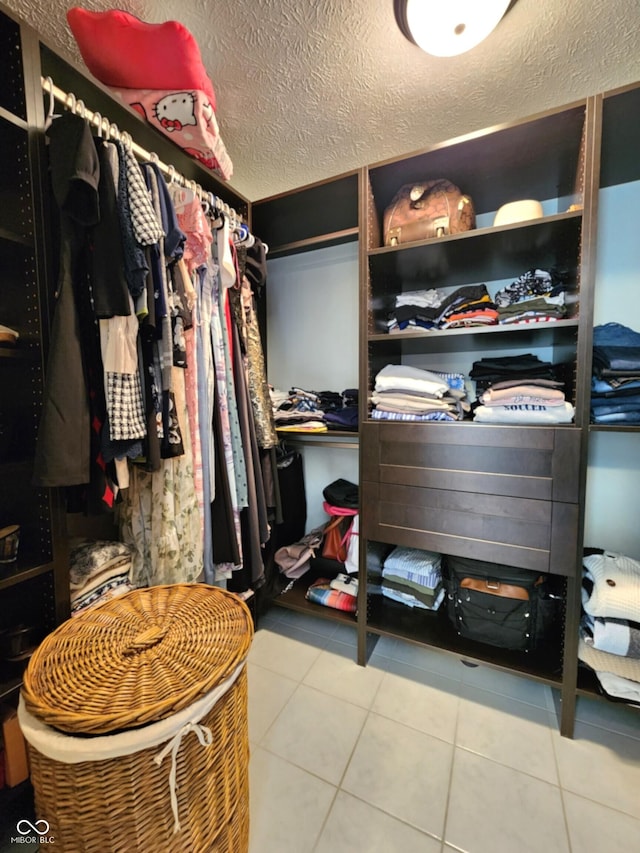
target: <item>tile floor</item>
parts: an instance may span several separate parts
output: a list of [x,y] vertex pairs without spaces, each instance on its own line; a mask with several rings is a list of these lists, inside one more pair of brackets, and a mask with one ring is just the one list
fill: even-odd
[[587,853],[633,853],[640,850],[640,711],[595,700],[579,699],[574,740],[559,737],[551,689],[546,686],[483,667],[469,668],[452,657],[381,637],[366,669],[355,665],[356,629],[275,607],[262,619],[249,656],[249,724],[251,747],[251,853]]

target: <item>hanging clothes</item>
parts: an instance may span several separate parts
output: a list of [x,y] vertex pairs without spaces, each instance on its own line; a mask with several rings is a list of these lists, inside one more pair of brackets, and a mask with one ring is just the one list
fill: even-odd
[[43,406],[36,446],[34,484],[38,486],[64,486],[88,483],[90,478],[90,447],[89,402],[85,377],[79,317],[75,295],[86,275],[88,230],[97,223],[99,216],[98,188],[100,175],[100,166],[89,126],[78,116],[66,113],[51,126],[48,133],[53,195],[59,210],[60,249],[56,304],[54,313]]
[[[150,473],[137,466],[132,466],[130,486],[121,505],[120,518],[121,539],[132,548],[132,582],[137,586],[188,582],[197,581],[201,577],[203,561],[200,514],[195,496],[189,429],[184,429],[185,452],[183,456],[162,460],[160,472]],[[179,368],[175,368],[174,382],[180,407],[185,406],[183,377]]]
[[264,366],[251,292],[231,240],[228,219],[223,216],[214,232],[195,193],[166,183],[155,163],[138,164],[128,146],[94,137],[82,117],[68,113],[51,127],[52,180],[61,220],[59,288],[53,331],[48,386],[38,444],[35,482],[74,488],[70,508],[92,512],[116,506],[121,538],[132,550],[132,583],[136,586],[204,580],[241,591],[264,583],[263,550],[269,536],[269,513],[263,477],[264,447],[272,446],[263,425],[257,426],[253,392],[264,393]]

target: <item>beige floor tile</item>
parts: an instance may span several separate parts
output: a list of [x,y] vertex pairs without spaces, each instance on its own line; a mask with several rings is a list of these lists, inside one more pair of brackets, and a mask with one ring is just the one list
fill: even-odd
[[251,742],[258,743],[286,704],[298,685],[297,681],[280,675],[250,662],[247,667],[248,675],[248,711],[249,737]]
[[547,710],[530,705],[493,693],[464,685],[461,699],[456,737],[456,745],[503,764],[530,774],[553,784],[558,785],[558,777],[550,727],[551,717]]
[[570,853],[559,788],[525,774],[461,749],[456,749],[455,754],[445,834],[445,842],[467,853]]
[[563,738],[553,732],[553,742],[557,755],[560,783],[564,789],[640,819],[640,741],[584,723],[578,722],[575,727],[574,739]]
[[620,812],[565,791],[563,795],[573,853],[632,853],[632,851],[640,851],[640,820],[634,818]]
[[250,771],[250,853],[311,853],[318,837],[336,792],[333,786],[270,753],[258,747],[252,751]]
[[547,708],[550,690],[548,686],[524,677],[519,676],[489,667],[480,665],[478,666],[463,666],[463,672],[462,679],[465,684],[500,694],[542,708]]
[[278,625],[276,629],[280,632],[296,629],[309,633],[313,633],[328,638],[335,632],[336,622],[332,620],[319,617],[310,614],[302,613],[281,607],[275,607],[269,612],[278,611]]
[[353,647],[331,641],[318,657],[305,677],[303,683],[309,686],[367,709],[371,706],[384,674],[382,670],[374,665],[363,667],[356,665]]
[[430,672],[405,665],[396,661],[391,661],[388,665],[388,671],[383,678],[372,707],[373,712],[452,743],[454,739],[459,702],[459,683]]
[[640,740],[640,709],[629,706],[622,703],[616,703],[596,698],[578,697],[576,704],[576,720],[604,728],[609,731],[615,731]]
[[261,745],[285,759],[333,784],[339,784],[363,725],[367,712],[357,706],[313,689],[304,685],[300,685],[262,740]]
[[342,785],[342,789],[425,832],[438,837],[442,837],[453,750],[452,745],[370,712],[346,773]]
[[462,681],[465,668],[460,659],[451,655],[425,647],[406,642],[397,642],[390,655],[398,661],[414,667],[436,673],[451,680]]
[[355,659],[357,644],[357,626],[354,620],[354,624],[345,624],[341,622],[336,622],[333,631],[330,636],[331,640],[349,645],[353,648],[353,658]]
[[[270,629],[256,631],[248,658],[249,662],[253,663],[295,680],[300,680],[304,677],[319,654],[324,644],[316,645],[305,638],[299,639],[277,633]],[[309,638],[314,639],[310,633]]]
[[384,853],[440,853],[441,845],[439,841],[400,821],[372,806],[345,793],[340,791],[334,803],[314,853]]

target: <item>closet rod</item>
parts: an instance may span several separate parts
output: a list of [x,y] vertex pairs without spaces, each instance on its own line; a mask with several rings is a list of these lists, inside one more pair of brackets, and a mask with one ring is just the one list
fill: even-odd
[[200,185],[178,172],[172,164],[164,164],[155,152],[149,152],[136,143],[126,131],[120,131],[116,124],[111,122],[106,116],[88,109],[82,100],[77,98],[73,92],[66,92],[55,85],[51,77],[41,76],[41,83],[42,89],[50,95],[50,101],[47,122],[53,118],[53,99],[57,100],[67,109],[79,115],[97,128],[100,134],[104,133],[107,139],[112,138],[127,144],[139,159],[155,163],[158,167],[170,180],[194,191],[201,201],[209,203],[212,208],[225,214],[239,225],[243,222],[243,217],[213,193],[205,191]]

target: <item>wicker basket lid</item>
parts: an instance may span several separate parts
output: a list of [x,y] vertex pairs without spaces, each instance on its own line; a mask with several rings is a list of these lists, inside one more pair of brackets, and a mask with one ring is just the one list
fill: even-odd
[[202,584],[177,584],[135,590],[80,614],[64,623],[44,640],[33,655],[25,673],[22,692],[27,709],[40,720],[67,733],[102,734],[135,727],[163,719],[195,702],[232,674],[248,653],[253,633],[253,626],[248,608],[237,596],[219,588]]

